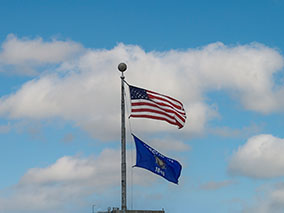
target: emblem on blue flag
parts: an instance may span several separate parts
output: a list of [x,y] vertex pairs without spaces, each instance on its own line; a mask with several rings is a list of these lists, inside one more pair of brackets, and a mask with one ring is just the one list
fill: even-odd
[[177,161],[173,159],[167,157],[163,155],[156,150],[145,143],[138,138],[133,134],[132,135],[133,137],[135,142],[136,148],[136,163],[135,167],[138,167],[146,169],[162,177],[171,182],[178,184],[178,179],[180,176],[182,167],[180,163]]

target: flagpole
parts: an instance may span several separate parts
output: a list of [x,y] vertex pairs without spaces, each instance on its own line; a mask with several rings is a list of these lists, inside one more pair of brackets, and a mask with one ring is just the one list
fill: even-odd
[[125,101],[124,96],[125,92],[124,85],[124,79],[125,79],[124,75],[124,71],[126,71],[127,67],[128,66],[124,63],[120,63],[118,66],[118,69],[121,73],[121,119],[121,209],[123,213],[125,213],[127,209],[126,194],[126,138],[125,131],[126,133],[125,122]]

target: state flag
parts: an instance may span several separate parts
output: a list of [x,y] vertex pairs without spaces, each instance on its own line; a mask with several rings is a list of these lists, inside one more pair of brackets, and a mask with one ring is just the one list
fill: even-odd
[[132,135],[133,137],[135,142],[136,148],[136,165],[133,167],[138,167],[146,169],[160,176],[173,183],[178,184],[178,180],[180,176],[182,167],[180,163],[177,161],[173,159],[167,157],[160,153],[159,152],[142,141],[137,137],[133,134]]

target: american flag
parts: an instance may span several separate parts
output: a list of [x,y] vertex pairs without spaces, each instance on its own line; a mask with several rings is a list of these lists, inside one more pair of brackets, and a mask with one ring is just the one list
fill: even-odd
[[161,120],[165,121],[173,125],[177,125],[179,129],[183,127],[186,119],[186,115],[185,111],[181,102],[171,97],[164,95],[148,90],[141,88],[136,87],[129,85],[131,102],[131,113],[130,117],[147,118]]

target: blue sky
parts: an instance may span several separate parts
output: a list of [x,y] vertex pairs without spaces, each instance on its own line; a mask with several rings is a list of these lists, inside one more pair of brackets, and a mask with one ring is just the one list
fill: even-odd
[[131,169],[135,156],[134,144],[127,128],[128,196],[128,209],[165,209],[167,213],[191,212],[242,213],[253,212],[267,213],[281,212],[284,207],[284,135],[282,130],[284,101],[283,71],[284,63],[283,16],[284,4],[283,0],[237,1],[210,1],[206,0],[192,1],[88,1],[0,0],[0,77],[0,168],[1,172],[0,191],[0,212],[11,213],[18,212],[39,213],[91,212],[93,204],[96,211],[106,210],[109,206],[120,207],[120,76],[116,66],[122,61],[127,63],[126,80],[131,84],[172,96],[183,102],[188,116],[185,127],[180,130],[164,122],[141,119],[130,119],[131,128],[137,136],[167,156],[177,159],[183,166],[179,185],[173,184],[145,170],[137,168]]

